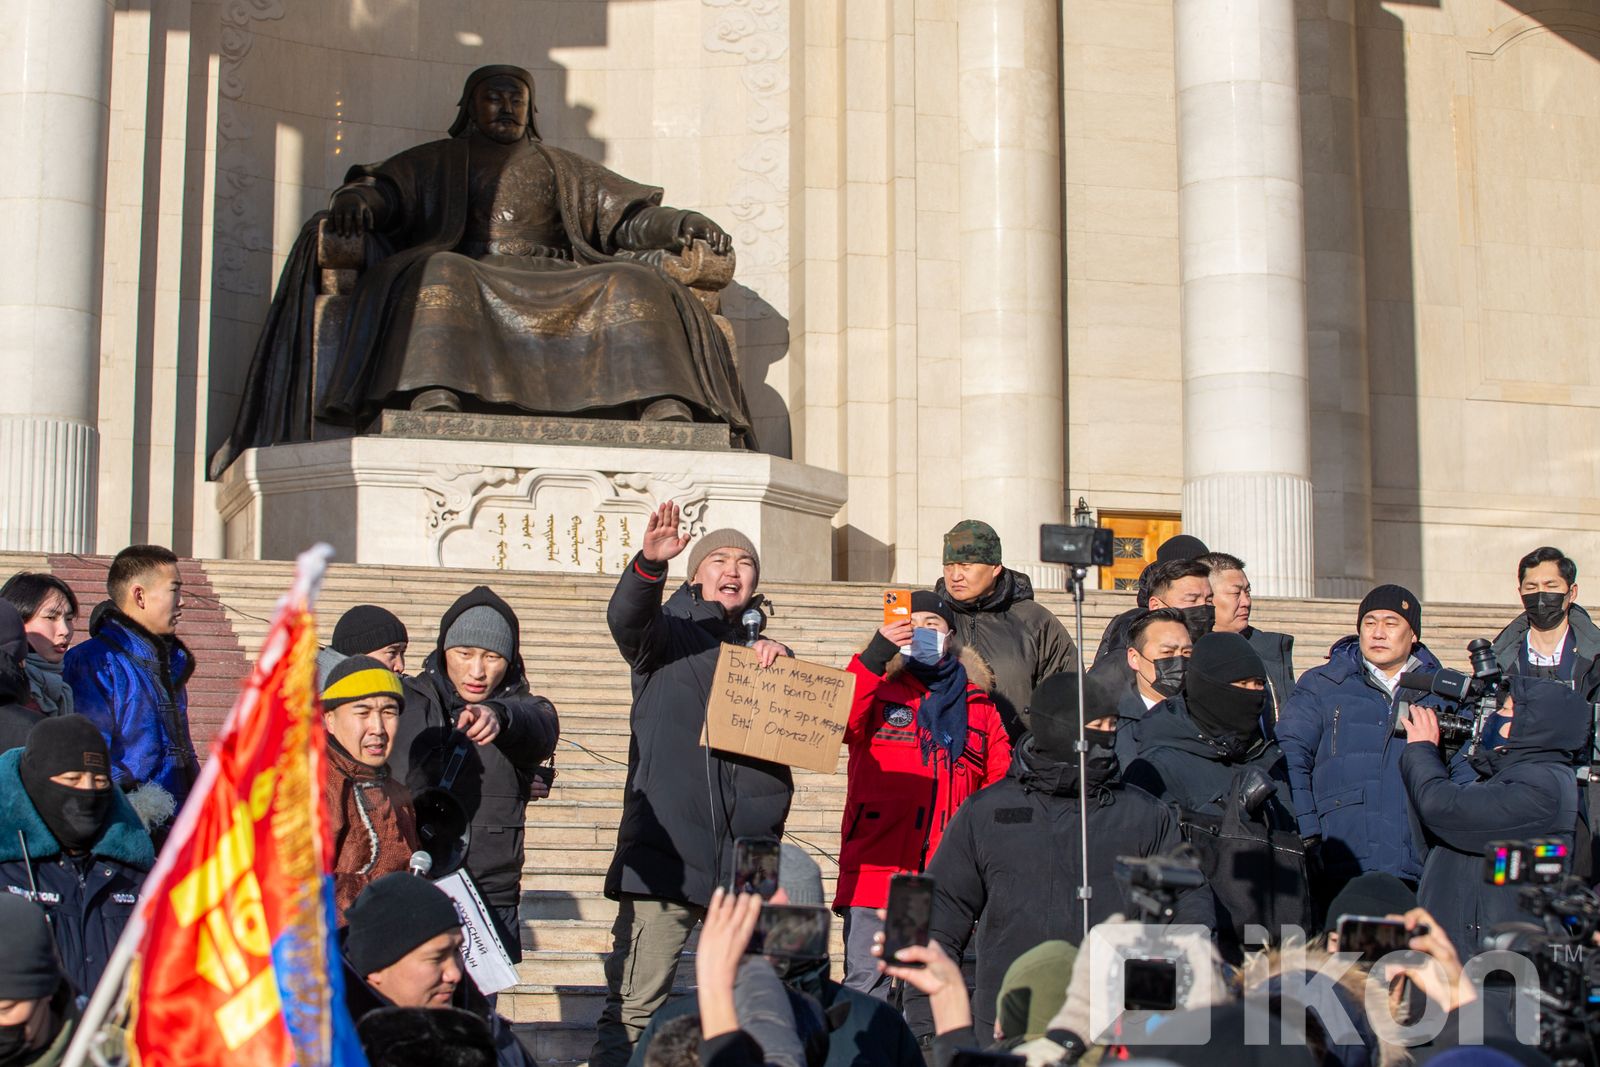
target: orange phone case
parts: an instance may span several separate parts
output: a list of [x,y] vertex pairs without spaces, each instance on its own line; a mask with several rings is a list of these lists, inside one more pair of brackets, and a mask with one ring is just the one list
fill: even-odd
[[884,624],[888,625],[911,617],[911,591],[907,589],[892,589],[884,591]]

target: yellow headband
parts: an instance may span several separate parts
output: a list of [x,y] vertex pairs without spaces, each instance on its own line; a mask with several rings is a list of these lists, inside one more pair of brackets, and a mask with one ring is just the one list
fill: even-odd
[[357,671],[337,681],[322,691],[322,700],[325,707],[371,696],[391,696],[404,705],[404,691],[398,676],[384,668],[369,668]]

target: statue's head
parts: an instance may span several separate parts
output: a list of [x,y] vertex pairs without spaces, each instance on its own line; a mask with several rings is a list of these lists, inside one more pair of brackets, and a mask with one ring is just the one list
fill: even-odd
[[508,144],[524,138],[531,140],[540,140],[533,117],[535,112],[532,75],[525,69],[510,65],[492,65],[478,68],[468,76],[458,106],[458,116],[448,131],[452,137],[466,136],[475,129],[492,140]]

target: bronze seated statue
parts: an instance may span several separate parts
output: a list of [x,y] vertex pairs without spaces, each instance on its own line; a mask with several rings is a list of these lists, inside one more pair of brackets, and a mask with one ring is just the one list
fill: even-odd
[[449,137],[411,148],[379,164],[352,167],[327,210],[311,218],[291,251],[254,355],[233,433],[211,460],[215,478],[246,448],[328,436],[327,427],[363,429],[385,408],[523,412],[726,422],[736,444],[755,445],[727,322],[716,311],[735,264],[729,235],[700,213],[660,205],[662,190],[633,182],[587,159],[542,143],[534,126],[531,76],[521,68],[491,65],[469,75]]

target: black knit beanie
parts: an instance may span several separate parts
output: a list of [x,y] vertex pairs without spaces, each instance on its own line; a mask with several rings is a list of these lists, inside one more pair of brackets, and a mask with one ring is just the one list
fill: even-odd
[[1076,744],[1080,737],[1077,680],[1076,672],[1068,671],[1050,675],[1035,688],[1028,702],[1029,724],[1034,740],[1034,752],[1053,762],[1065,763],[1077,760]]
[[363,977],[387,968],[433,938],[461,926],[461,919],[451,898],[425,878],[404,872],[396,872],[377,879],[368,885],[345,912],[349,925],[344,952],[357,973]]
[[930,613],[939,615],[953,631],[955,625],[955,614],[948,604],[938,593],[928,590],[915,590],[911,597],[911,613]]
[[0,954],[0,1000],[36,1000],[53,994],[62,983],[64,975],[45,913],[40,906],[17,895],[0,893],[0,929],[4,930],[5,949]]
[[337,651],[345,655],[364,655],[395,644],[409,642],[407,630],[399,618],[387,609],[374,605],[358,605],[345,612],[336,625],[333,633],[331,645]]
[[1332,899],[1327,914],[1330,927],[1342,915],[1384,916],[1394,914],[1402,915],[1417,906],[1417,893],[1393,874],[1373,871],[1363,874],[1353,879]]
[[1155,562],[1159,564],[1174,560],[1191,560],[1207,554],[1209,550],[1199,538],[1186,534],[1178,534],[1166,540],[1158,547]]
[[43,719],[31,728],[20,762],[19,773],[24,785],[28,789],[59,774],[84,771],[110,775],[108,749],[104,738],[95,724],[82,715],[72,714]]
[[1357,625],[1358,629],[1367,614],[1374,611],[1387,610],[1399,615],[1409,624],[1416,638],[1421,639],[1421,606],[1418,598],[1405,587],[1395,584],[1386,584],[1375,587],[1362,600],[1358,610]]

